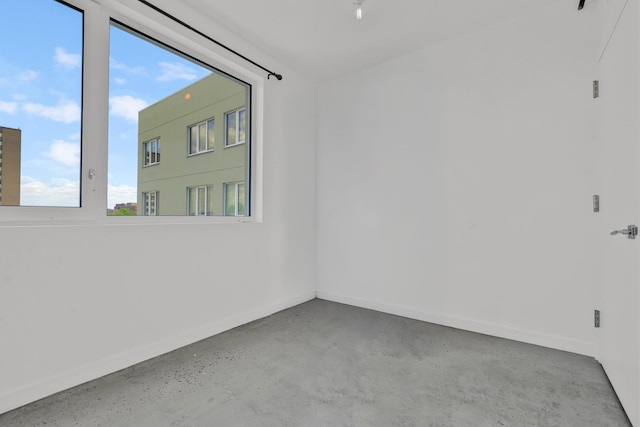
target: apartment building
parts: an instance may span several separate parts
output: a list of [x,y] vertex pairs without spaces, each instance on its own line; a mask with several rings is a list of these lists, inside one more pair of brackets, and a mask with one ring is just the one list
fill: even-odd
[[7,206],[20,206],[20,182],[21,160],[21,130],[5,127],[0,127],[0,205]]
[[245,85],[222,74],[215,72],[139,112],[138,182],[138,215],[243,216],[247,214],[247,193],[246,189],[248,156],[247,101],[248,91]]

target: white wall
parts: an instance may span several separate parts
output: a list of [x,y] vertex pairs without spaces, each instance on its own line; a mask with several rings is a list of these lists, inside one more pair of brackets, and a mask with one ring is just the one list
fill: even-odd
[[315,161],[316,113],[315,86],[307,80],[226,33],[225,41],[267,63],[285,76],[281,83],[271,79],[265,85],[263,187],[264,191],[263,222],[250,224],[116,226],[92,225],[29,227],[0,227],[0,413],[66,388],[103,375],[315,297]]
[[600,37],[595,7],[578,12],[574,1],[563,1],[541,11],[322,84],[319,91],[318,154],[318,297],[585,354],[595,354],[593,312],[596,302],[594,273],[592,196],[594,157],[591,87]]

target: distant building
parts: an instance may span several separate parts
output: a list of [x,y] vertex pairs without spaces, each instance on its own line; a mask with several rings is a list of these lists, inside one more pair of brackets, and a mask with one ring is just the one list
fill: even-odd
[[0,127],[0,205],[7,206],[20,206],[20,187],[21,165],[21,130],[4,127]]
[[128,202],[130,203],[120,203],[115,205],[113,211],[117,211],[121,209],[127,209],[131,211],[132,212],[137,212],[137,203],[133,202]]
[[248,121],[247,108],[248,90],[246,86],[220,74],[212,74],[150,106],[139,112],[138,183],[138,215],[225,215],[246,216],[247,196],[245,185],[248,175]]

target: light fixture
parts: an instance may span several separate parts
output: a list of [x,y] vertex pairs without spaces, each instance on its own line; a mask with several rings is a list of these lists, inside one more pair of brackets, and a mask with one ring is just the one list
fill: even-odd
[[356,16],[357,20],[361,20],[362,18],[362,4],[367,0],[352,0],[354,5],[356,6]]

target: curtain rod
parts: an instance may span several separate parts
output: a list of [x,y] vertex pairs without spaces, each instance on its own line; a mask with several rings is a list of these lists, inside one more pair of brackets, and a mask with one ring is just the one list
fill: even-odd
[[146,0],[138,0],[138,1],[175,22],[190,30],[212,42],[237,56],[250,63],[260,68],[268,73],[268,79],[273,76],[278,80],[282,80],[282,75],[274,72],[259,64],[245,56],[198,30],[181,20],[156,6]]

